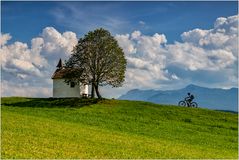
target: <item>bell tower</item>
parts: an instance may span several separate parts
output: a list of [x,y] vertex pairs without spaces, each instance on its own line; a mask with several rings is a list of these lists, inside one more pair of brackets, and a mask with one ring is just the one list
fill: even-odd
[[62,62],[61,57],[56,67],[59,69],[62,69],[63,67],[63,66]]

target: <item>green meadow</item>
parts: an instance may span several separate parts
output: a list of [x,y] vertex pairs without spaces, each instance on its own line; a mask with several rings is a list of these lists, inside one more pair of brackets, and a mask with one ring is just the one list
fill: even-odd
[[136,158],[215,158],[219,159],[228,158],[238,159],[238,115],[234,113],[229,113],[204,109],[152,104],[152,103],[135,101],[84,99],[49,99],[10,97],[1,99],[1,157],[5,159],[10,158],[15,158],[19,159],[26,158],[53,158],[57,159],[76,158],[117,158],[119,159]]

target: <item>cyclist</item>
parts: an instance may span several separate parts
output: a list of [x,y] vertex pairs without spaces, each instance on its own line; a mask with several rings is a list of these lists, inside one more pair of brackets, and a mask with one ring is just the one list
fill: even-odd
[[185,98],[185,99],[187,103],[188,108],[189,107],[191,103],[194,98],[194,97],[191,93],[187,93],[188,97]]

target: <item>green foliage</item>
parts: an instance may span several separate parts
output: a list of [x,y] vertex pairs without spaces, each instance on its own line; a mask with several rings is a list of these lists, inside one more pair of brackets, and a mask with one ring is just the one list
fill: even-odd
[[1,152],[2,158],[55,158],[59,159],[74,158],[160,158],[215,158],[219,159],[226,158],[232,158],[236,159],[238,156],[238,121],[237,114],[208,110],[206,109],[158,105],[146,102],[90,99],[50,99],[20,98],[2,98],[2,145]]
[[94,87],[99,98],[98,91],[98,86],[109,85],[114,86],[112,87],[117,87],[121,86],[125,79],[126,61],[123,50],[119,46],[116,40],[111,36],[110,32],[104,29],[100,28],[90,32],[83,37],[85,38],[80,38],[77,45],[73,48],[73,53],[70,58],[66,63],[67,67],[77,68],[81,72],[75,73],[71,73],[74,75],[68,76],[75,81],[77,80],[82,82],[82,79],[86,80],[83,83],[91,82]]

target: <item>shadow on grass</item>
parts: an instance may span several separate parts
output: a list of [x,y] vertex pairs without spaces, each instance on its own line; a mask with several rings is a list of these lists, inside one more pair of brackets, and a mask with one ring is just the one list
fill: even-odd
[[87,106],[98,103],[98,102],[102,100],[98,99],[95,99],[79,98],[26,98],[26,101],[12,102],[2,102],[2,105],[16,107],[30,107],[37,108],[35,107],[48,108],[80,108],[86,106]]

